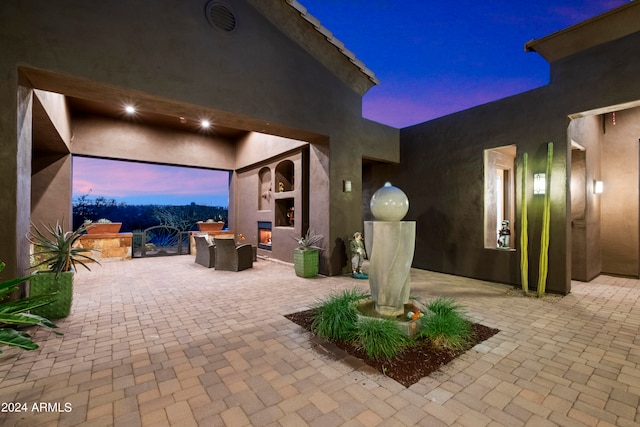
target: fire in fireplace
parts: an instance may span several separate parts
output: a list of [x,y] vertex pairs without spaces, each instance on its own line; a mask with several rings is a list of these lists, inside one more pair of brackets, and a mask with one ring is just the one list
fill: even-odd
[[272,250],[272,223],[270,222],[258,221],[258,247],[262,249]]

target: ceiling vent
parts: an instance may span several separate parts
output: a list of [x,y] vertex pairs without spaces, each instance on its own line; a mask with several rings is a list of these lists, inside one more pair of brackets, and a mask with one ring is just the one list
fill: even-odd
[[237,20],[235,14],[227,4],[219,1],[211,1],[207,4],[205,12],[208,22],[216,29],[225,33],[231,33],[237,29]]

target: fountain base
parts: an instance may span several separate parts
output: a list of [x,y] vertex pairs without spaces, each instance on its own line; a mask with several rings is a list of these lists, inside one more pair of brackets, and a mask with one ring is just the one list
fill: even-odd
[[381,314],[377,310],[375,302],[370,298],[359,300],[356,304],[356,308],[358,312],[358,321],[368,318],[383,320],[389,320],[393,321],[400,331],[405,335],[412,338],[416,335],[418,328],[418,323],[419,319],[411,319],[406,315],[411,312],[418,312],[427,313],[428,309],[417,301],[411,300],[403,305],[403,309],[401,313],[389,316]]

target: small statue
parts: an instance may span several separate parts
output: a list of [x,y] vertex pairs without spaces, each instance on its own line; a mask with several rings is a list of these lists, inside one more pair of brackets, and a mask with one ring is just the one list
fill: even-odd
[[509,227],[509,220],[504,220],[501,222],[502,226],[498,233],[498,239],[497,243],[499,248],[509,248],[510,240],[510,235],[511,233]]
[[270,201],[271,197],[272,189],[271,190],[271,185],[269,185],[269,188],[261,194],[261,197],[268,201]]
[[279,192],[283,192],[285,191],[284,186],[284,184],[281,180],[278,185],[279,189]]
[[364,243],[361,232],[356,232],[350,240],[350,248],[352,255],[352,277],[358,279],[368,279],[368,275],[362,272],[362,265],[364,258],[366,254]]

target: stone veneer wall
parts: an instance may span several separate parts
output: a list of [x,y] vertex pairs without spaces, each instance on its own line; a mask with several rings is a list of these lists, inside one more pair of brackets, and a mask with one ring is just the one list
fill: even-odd
[[92,250],[91,257],[99,261],[110,259],[130,260],[132,257],[132,243],[133,233],[114,233],[112,234],[88,235],[84,235],[79,239],[80,247]]

